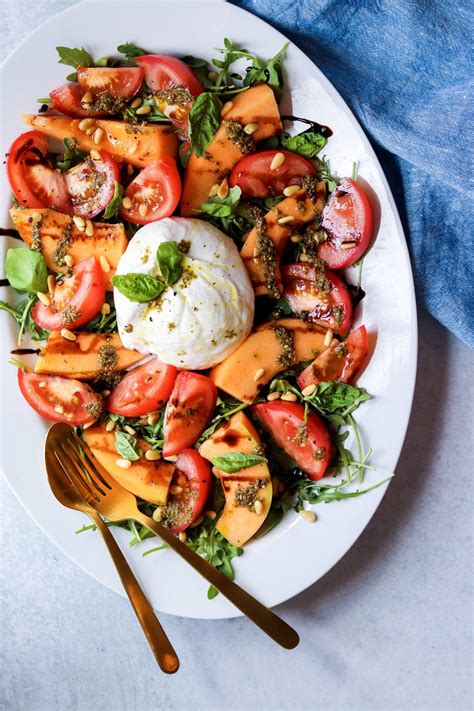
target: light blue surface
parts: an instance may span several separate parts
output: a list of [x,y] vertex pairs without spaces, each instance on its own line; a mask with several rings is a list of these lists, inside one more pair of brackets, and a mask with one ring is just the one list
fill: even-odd
[[[98,585],[63,556],[37,528],[0,479],[0,652],[0,709],[7,711],[186,711],[335,711],[470,711],[472,707],[472,473],[474,469],[470,418],[472,353],[425,314],[420,314],[419,378],[408,435],[394,481],[370,525],[354,547],[330,573],[305,592],[277,609],[302,635],[301,647],[290,653],[277,648],[243,619],[216,622],[160,617],[181,658],[182,666],[175,678],[161,675],[127,601]],[[63,0],[1,0],[0,43],[4,55],[43,20],[71,3]],[[12,446],[22,446],[23,432]]]
[[473,177],[473,123],[472,104],[474,67],[468,36],[474,19],[471,2],[435,0],[291,0],[231,0],[234,4],[254,12],[288,36],[312,59],[341,93],[358,118],[376,150],[396,199],[409,243],[418,298],[437,319],[464,341],[474,347],[474,254],[472,197]]

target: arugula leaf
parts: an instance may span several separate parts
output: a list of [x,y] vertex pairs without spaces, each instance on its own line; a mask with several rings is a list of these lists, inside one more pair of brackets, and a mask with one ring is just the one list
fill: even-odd
[[63,171],[69,170],[72,166],[77,164],[83,160],[86,157],[87,153],[77,148],[77,140],[73,137],[63,139],[64,149],[62,160],[58,159],[56,161],[56,167]]
[[283,502],[284,509],[288,510],[290,508],[300,512],[304,507],[304,502],[312,504],[328,503],[361,496],[381,486],[391,479],[392,475],[379,482],[367,488],[360,490],[342,491],[351,481],[344,480],[336,484],[322,484],[306,479],[301,479],[291,484],[289,488],[289,493],[296,496],[295,500],[291,503]]
[[139,460],[141,455],[138,446],[138,441],[133,435],[117,430],[115,432],[115,449],[120,455],[120,456],[129,461],[135,461]]
[[5,271],[6,277],[13,288],[19,291],[35,294],[39,292],[47,292],[47,267],[43,255],[39,253],[26,248],[10,248],[7,252],[5,264]]
[[114,194],[111,200],[106,207],[104,213],[104,219],[108,219],[115,216],[118,212],[121,206],[124,192],[124,189],[118,181],[115,182]]
[[208,72],[208,64],[206,60],[201,58],[188,55],[180,58],[184,63],[191,67],[194,74],[198,77],[202,84],[206,87],[212,87],[215,85],[209,81]]
[[218,398],[217,405],[217,410],[218,414],[213,417],[209,426],[208,426],[194,446],[197,448],[209,437],[210,437],[221,424],[229,419],[234,414],[250,406],[249,404],[236,401],[230,402],[225,402]]
[[99,314],[80,329],[88,332],[99,333],[111,333],[117,331],[117,317],[112,295],[108,291],[108,296],[107,303],[110,309],[109,313],[106,313],[101,310]]
[[179,250],[176,241],[167,241],[159,245],[157,252],[157,258],[161,274],[166,285],[173,285],[180,277],[182,272],[181,261],[182,263],[183,254]]
[[10,314],[14,319],[19,327],[19,333],[17,341],[19,346],[25,331],[29,333],[34,341],[46,340],[50,332],[40,328],[34,321],[31,314],[32,308],[37,301],[37,296],[32,294],[22,301],[14,308],[10,306],[7,302],[0,301],[0,309]]
[[335,190],[339,182],[338,178],[330,173],[331,171],[329,161],[325,157],[317,159],[319,160],[319,170],[321,179],[325,181],[328,192],[331,193]]
[[251,70],[247,72],[243,82],[246,87],[261,82],[266,83],[274,90],[277,95],[280,95],[283,87],[283,79],[282,75],[281,62],[286,51],[289,45],[288,41],[275,56],[263,63],[259,61],[256,57],[253,57]]
[[240,452],[232,452],[220,455],[212,459],[212,464],[220,470],[230,474],[238,472],[243,469],[248,468],[267,461],[267,458],[256,454],[248,454]]
[[[234,546],[226,540],[222,534],[215,529],[215,521],[210,522],[206,518],[200,527],[186,531],[188,535],[187,543],[191,549],[200,555],[212,565],[221,571],[231,579],[234,579],[234,573],[231,562],[234,557],[239,557],[244,553],[243,548]],[[211,585],[208,591],[208,599],[213,599],[219,592]]]
[[134,64],[133,58],[139,56],[146,55],[147,51],[138,46],[131,42],[127,42],[118,46],[117,49],[118,52],[125,55],[129,62]]
[[219,218],[227,217],[234,215],[239,204],[241,196],[241,190],[239,186],[235,186],[230,189],[228,195],[224,198],[220,198],[216,196],[201,205],[201,210],[206,213],[215,217],[221,217]]
[[60,58],[59,63],[74,67],[76,69],[80,67],[90,67],[94,66],[94,60],[91,54],[83,48],[82,49],[76,48],[70,48],[60,46],[56,48]]
[[125,296],[131,301],[138,303],[146,303],[158,297],[165,290],[165,284],[161,281],[149,275],[137,273],[131,273],[124,275],[116,275],[111,279],[111,283]]
[[222,60],[216,59],[212,60],[212,64],[220,70],[214,86],[219,87],[223,85],[223,84],[231,86],[233,85],[232,79],[236,78],[241,79],[241,76],[236,74],[231,71],[231,65],[235,62],[241,59],[247,59],[253,61],[258,61],[254,55],[245,49],[239,49],[233,46],[232,42],[228,38],[224,38],[224,48],[216,48],[217,51],[224,55]]
[[294,136],[290,136],[284,133],[281,137],[281,144],[283,148],[296,153],[307,158],[314,158],[324,147],[327,143],[327,139],[323,136],[310,129]]
[[220,99],[216,96],[208,92],[203,92],[194,100],[189,113],[189,121],[191,148],[198,157],[202,156],[218,129],[221,121],[221,111],[222,105]]

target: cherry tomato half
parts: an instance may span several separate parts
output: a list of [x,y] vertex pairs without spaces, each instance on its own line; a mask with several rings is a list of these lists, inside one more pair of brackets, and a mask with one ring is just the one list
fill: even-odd
[[317,480],[323,476],[330,462],[332,453],[332,443],[326,426],[316,413],[312,412],[308,415],[307,422],[304,421],[304,407],[299,403],[275,401],[255,405],[252,409],[266,428],[272,435],[278,444],[298,465],[310,479]]
[[176,494],[171,494],[167,504],[164,508],[164,523],[169,519],[169,528],[172,533],[176,534],[186,529],[201,513],[204,508],[211,489],[211,470],[210,465],[195,449],[185,449],[178,456],[171,486],[179,487],[182,491]]
[[29,208],[54,208],[63,213],[72,214],[72,208],[67,191],[64,177],[60,171],[53,168],[47,156],[48,148],[48,141],[46,136],[36,131],[30,131],[20,135],[10,146],[7,163],[7,172],[11,188],[20,205]]
[[[253,198],[265,198],[282,194],[285,187],[292,185],[301,185],[302,178],[309,175],[316,176],[316,171],[312,164],[305,158],[289,151],[283,150],[266,150],[249,155],[239,161],[230,175],[229,184],[233,186],[239,186],[246,197]],[[285,161],[277,168],[271,171],[270,167],[276,153],[282,153],[285,157]]]
[[157,357],[152,359],[128,372],[114,389],[105,402],[105,408],[111,412],[129,417],[139,417],[160,409],[168,399],[172,390],[176,378],[177,370],[174,366],[162,363]]
[[350,266],[360,259],[369,247],[373,234],[373,210],[368,198],[360,186],[350,178],[344,178],[331,195],[323,212],[322,226],[330,235],[329,239],[319,245],[318,256],[326,262],[330,269],[340,269]]
[[93,256],[78,263],[73,269],[71,277],[63,277],[57,282],[54,292],[51,296],[51,305],[47,306],[39,301],[33,306],[32,317],[36,324],[47,330],[55,330],[64,327],[71,329],[80,327],[96,316],[100,311],[105,301],[105,283],[103,271],[97,259]]
[[283,266],[281,271],[284,287],[284,295],[294,313],[304,316],[312,322],[330,329],[339,334],[344,335],[348,332],[351,325],[353,309],[350,294],[343,280],[338,276],[328,270],[323,274],[307,263],[295,263]]
[[73,83],[63,85],[52,91],[49,95],[52,101],[51,108],[73,118],[97,117],[103,117],[107,115],[105,111],[93,112],[83,107],[81,101],[85,92],[77,83]]
[[82,162],[66,172],[65,177],[67,187],[75,215],[81,216],[85,218],[93,218],[105,209],[114,196],[115,185],[120,179],[120,170],[118,165],[107,151],[101,150],[99,159],[88,157]]
[[102,93],[106,93],[117,98],[132,98],[138,91],[142,83],[144,76],[144,70],[140,67],[115,67],[111,68],[107,67],[79,67],[77,72],[78,82],[84,93],[89,91],[95,96]]
[[212,416],[217,403],[217,389],[213,382],[205,375],[187,371],[181,371],[178,375],[166,409],[164,428],[164,439],[163,452],[164,456],[171,456],[177,454],[186,448],[195,443],[206,427]]
[[155,161],[144,168],[129,185],[125,192],[125,197],[130,199],[132,203],[130,208],[121,207],[119,214],[121,218],[136,224],[147,224],[170,216],[175,210],[179,202],[181,194],[181,181],[175,161],[172,157],[165,157]]
[[25,372],[19,368],[18,373],[19,386],[23,395],[31,407],[42,416],[53,422],[65,422],[75,426],[91,424],[100,416],[102,398],[86,384],[77,380],[56,376],[44,375],[32,372]]

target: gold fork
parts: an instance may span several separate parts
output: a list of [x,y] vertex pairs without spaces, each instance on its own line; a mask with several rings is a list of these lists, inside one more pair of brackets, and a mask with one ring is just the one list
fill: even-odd
[[66,507],[80,511],[88,515],[102,535],[130,601],[157,661],[161,669],[166,673],[171,674],[176,672],[179,667],[179,660],[174,649],[135,577],[128,563],[109,529],[97,511],[87,503],[74,486],[63,466],[59,466],[54,452],[57,443],[56,434],[52,428],[48,434],[45,445],[45,460],[49,484],[56,499]]
[[131,519],[145,526],[157,535],[255,624],[276,642],[286,649],[292,649],[298,645],[299,637],[294,629],[221,572],[211,565],[166,529],[138,509],[136,497],[119,485],[98,462],[84,441],[80,439],[70,424],[58,423],[51,427],[47,439],[50,463],[54,459],[62,468],[85,501],[105,518],[116,521]]

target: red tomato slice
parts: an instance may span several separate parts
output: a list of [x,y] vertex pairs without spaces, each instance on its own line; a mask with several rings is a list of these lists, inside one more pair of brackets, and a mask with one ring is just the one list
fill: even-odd
[[105,283],[103,271],[98,261],[92,256],[78,263],[73,269],[71,277],[63,277],[58,281],[54,292],[51,297],[51,306],[46,306],[40,301],[35,304],[32,311],[32,317],[36,324],[47,330],[55,330],[64,327],[71,329],[77,328],[87,323],[99,313],[105,301]]
[[121,218],[136,224],[147,224],[170,216],[175,210],[179,202],[181,194],[181,181],[175,161],[172,157],[165,157],[155,161],[144,168],[129,185],[124,195],[132,201],[132,206],[128,209],[121,207],[119,214]]
[[177,494],[171,494],[167,504],[164,508],[164,524],[168,523],[171,533],[176,534],[186,529],[201,513],[204,508],[211,489],[211,472],[210,465],[195,449],[186,449],[178,455],[172,481],[172,486],[178,486],[183,490]]
[[[246,197],[253,198],[265,198],[282,194],[285,187],[292,185],[301,185],[301,179],[306,176],[316,176],[316,171],[312,164],[305,158],[289,151],[283,150],[266,150],[249,155],[239,161],[230,175],[229,184],[233,186],[239,186]],[[270,166],[276,153],[284,153],[285,161],[276,169],[270,171]]]
[[89,91],[95,96],[102,93],[106,93],[117,98],[132,98],[138,91],[142,83],[144,76],[144,70],[140,67],[116,67],[112,68],[104,67],[95,67],[91,68],[81,67],[77,70],[78,82],[84,93]]
[[215,385],[207,376],[187,371],[181,371],[178,375],[166,409],[164,429],[164,437],[163,456],[172,456],[195,443],[206,427],[212,416],[217,403],[217,390]]
[[[331,269],[340,269],[350,266],[360,259],[369,247],[373,234],[373,210],[368,198],[360,186],[350,178],[344,178],[336,189],[331,195],[323,212],[322,226],[330,235],[329,240],[320,244],[317,255],[324,260]],[[347,245],[354,245],[348,249]]]
[[105,402],[106,409],[111,412],[129,417],[139,417],[160,409],[169,398],[176,378],[177,370],[174,366],[162,363],[157,357],[152,359],[128,372],[114,389]]
[[105,112],[92,112],[84,108],[80,102],[85,92],[79,85],[75,83],[63,85],[49,93],[49,95],[52,101],[51,108],[73,118],[94,117],[103,117],[108,114]]
[[89,156],[81,163],[66,172],[65,177],[67,187],[75,214],[86,218],[93,218],[105,209],[114,196],[115,185],[120,179],[120,170],[118,165],[107,151],[103,150],[100,153],[100,159],[94,159]]
[[312,266],[306,263],[295,263],[283,266],[281,270],[284,287],[284,295],[294,313],[301,315],[313,322],[330,329],[339,334],[344,335],[348,332],[351,325],[353,308],[350,293],[342,279],[327,269],[324,275]]
[[319,356],[315,361],[302,371],[297,380],[299,386],[302,391],[307,385],[328,381],[336,381],[350,383],[354,381],[365,363],[368,353],[368,337],[366,327],[362,325],[351,333],[344,342],[332,345]]
[[321,419],[313,411],[309,415],[305,425],[304,418],[304,407],[299,403],[275,401],[255,405],[252,409],[280,446],[298,465],[310,479],[317,480],[323,476],[330,462],[332,453],[332,443],[327,428]]
[[25,372],[19,368],[18,373],[19,386],[23,395],[31,407],[42,416],[53,422],[65,422],[74,426],[91,424],[99,417],[102,407],[102,398],[86,384],[74,379],[39,374],[32,372]]
[[36,131],[30,131],[20,135],[10,146],[7,163],[7,171],[9,180],[13,193],[21,205],[28,208],[52,207],[63,213],[72,214],[72,209],[66,187],[64,177],[60,171],[53,168],[47,156],[48,148],[47,137]]

